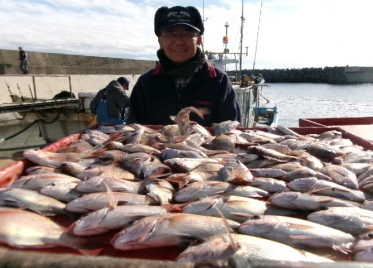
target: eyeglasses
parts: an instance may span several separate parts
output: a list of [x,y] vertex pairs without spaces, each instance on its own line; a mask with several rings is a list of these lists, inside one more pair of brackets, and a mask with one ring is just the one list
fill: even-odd
[[175,40],[179,39],[184,40],[188,40],[198,36],[199,34],[200,33],[192,32],[184,32],[179,34],[174,32],[164,32],[159,36],[167,40]]

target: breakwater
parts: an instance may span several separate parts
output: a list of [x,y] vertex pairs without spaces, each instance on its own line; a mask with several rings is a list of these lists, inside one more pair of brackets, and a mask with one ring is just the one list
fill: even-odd
[[[266,69],[246,70],[241,71],[245,75],[250,75],[252,74],[256,75],[260,73],[265,78],[266,82],[273,83],[316,83],[339,84],[350,84],[373,83],[373,67],[351,67],[348,66],[344,67],[335,67],[313,68],[302,68],[298,69],[294,68],[290,69]],[[235,72],[229,72],[230,75],[235,75]]]
[[[112,58],[62,54],[27,51],[29,60],[28,62],[30,74],[59,75],[79,75],[94,74],[96,75],[109,74],[113,75],[118,74],[141,74],[154,67],[155,65],[155,61]],[[18,50],[10,50],[0,49],[0,74],[13,75],[22,74],[22,73],[19,67],[18,55]]]

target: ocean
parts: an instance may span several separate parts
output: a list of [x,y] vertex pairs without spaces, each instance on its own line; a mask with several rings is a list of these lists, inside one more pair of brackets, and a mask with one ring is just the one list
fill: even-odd
[[301,83],[269,83],[261,91],[262,96],[260,100],[261,104],[265,104],[268,100],[268,106],[277,106],[279,113],[279,124],[288,127],[299,127],[298,122],[299,118],[316,118],[339,117],[356,117],[373,116],[373,84],[340,85]]

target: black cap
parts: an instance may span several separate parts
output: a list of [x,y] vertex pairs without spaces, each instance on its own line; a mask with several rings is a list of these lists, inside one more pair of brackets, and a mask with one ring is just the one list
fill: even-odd
[[203,34],[204,28],[203,22],[200,14],[198,10],[194,7],[190,6],[186,7],[179,6],[175,6],[170,8],[166,7],[162,7],[157,10],[155,14],[154,21],[154,30],[156,35],[159,36],[162,31],[174,26],[179,25],[185,25],[190,27],[197,31],[201,34]]
[[116,80],[121,84],[126,84],[128,87],[129,83],[129,80],[127,78],[123,77],[120,77]]

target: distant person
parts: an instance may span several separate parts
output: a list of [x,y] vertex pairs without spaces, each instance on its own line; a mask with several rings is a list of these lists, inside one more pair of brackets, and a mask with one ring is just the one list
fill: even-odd
[[116,80],[111,81],[105,88],[100,90],[90,104],[90,109],[93,114],[97,116],[97,123],[103,123],[120,124],[125,123],[126,119],[125,113],[128,108],[129,104],[129,98],[126,93],[129,89],[129,80],[124,77],[120,77]]
[[128,123],[134,123],[154,125],[160,125],[175,124],[169,117],[177,114],[181,109],[192,106],[204,112],[203,119],[191,112],[190,119],[204,126],[210,126],[214,123],[230,120],[241,120],[240,107],[230,81],[226,73],[216,68],[206,61],[201,49],[203,39],[204,27],[200,12],[194,7],[175,6],[170,8],[166,7],[161,7],[156,11],[154,19],[154,29],[160,48],[157,53],[159,64],[153,69],[142,75],[135,85],[131,94]]
[[19,55],[20,67],[23,73],[24,74],[28,74],[29,70],[28,72],[28,56],[26,51],[21,47],[19,47]]

